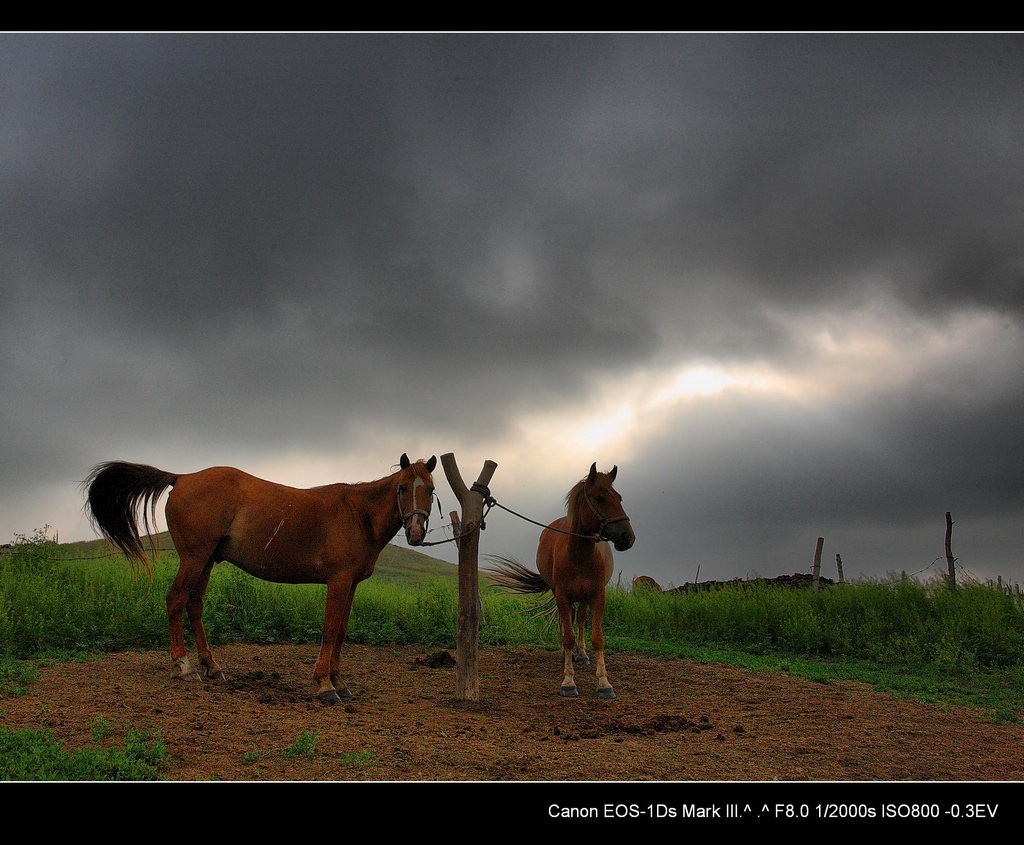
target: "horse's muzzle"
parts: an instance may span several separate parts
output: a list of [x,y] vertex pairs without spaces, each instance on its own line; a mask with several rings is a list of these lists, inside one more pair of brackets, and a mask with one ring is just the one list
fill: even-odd
[[617,551],[625,551],[631,548],[635,541],[635,536],[630,526],[628,524],[613,533],[612,532],[608,538],[613,544]]
[[407,542],[410,546],[419,546],[424,542],[426,533],[426,519],[418,512],[411,515],[407,520],[405,524],[405,534]]

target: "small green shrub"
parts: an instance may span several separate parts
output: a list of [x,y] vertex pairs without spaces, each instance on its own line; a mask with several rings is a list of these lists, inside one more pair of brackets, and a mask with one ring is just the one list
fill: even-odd
[[315,754],[319,739],[319,733],[307,730],[303,730],[298,736],[291,746],[284,750],[284,756],[290,759],[297,757],[303,756],[312,758]]

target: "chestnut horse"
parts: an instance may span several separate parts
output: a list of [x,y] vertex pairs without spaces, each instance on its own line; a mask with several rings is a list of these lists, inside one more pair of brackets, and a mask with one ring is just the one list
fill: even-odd
[[409,546],[420,545],[425,538],[434,489],[432,475],[437,457],[413,463],[403,453],[398,471],[376,481],[298,489],[260,479],[232,467],[215,467],[188,474],[174,474],[146,465],[116,461],[96,465],[86,480],[88,512],[96,526],[132,563],[151,568],[137,528],[140,514],[148,534],[158,498],[171,487],[165,508],[166,523],[181,563],[166,597],[170,634],[170,652],[180,678],[196,680],[200,675],[190,667],[184,642],[182,616],[187,609],[203,674],[213,680],[225,678],[210,649],[202,619],[204,596],[214,564],[226,561],[263,580],[284,583],[321,583],[327,586],[322,642],[313,673],[320,701],[332,705],[351,695],[339,675],[339,658],[357,585],[372,574],[379,554],[403,526]]
[[[598,698],[611,699],[616,697],[606,672],[603,627],[605,587],[612,575],[613,563],[609,540],[619,552],[632,548],[635,538],[629,519],[622,507],[622,496],[611,486],[617,475],[617,465],[608,473],[597,472],[596,463],[591,466],[588,476],[577,483],[566,496],[567,514],[552,522],[540,534],[536,561],[539,572],[535,572],[509,558],[494,557],[496,581],[500,586],[520,593],[552,593],[560,624],[564,663],[564,674],[560,694],[565,697],[578,697],[573,668],[573,649],[577,646],[579,663],[589,664],[585,643],[585,629],[588,606],[592,614],[591,643],[595,654]],[[574,636],[574,621],[578,628],[578,637]]]

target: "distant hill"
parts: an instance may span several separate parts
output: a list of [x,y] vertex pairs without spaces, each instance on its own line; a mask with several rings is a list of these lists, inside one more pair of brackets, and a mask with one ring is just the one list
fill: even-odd
[[[436,577],[457,579],[458,569],[456,565],[430,556],[416,550],[389,544],[381,553],[373,575],[373,579],[393,583],[401,583]],[[60,544],[62,548],[67,549],[70,556],[99,556],[118,552],[103,539],[91,540]],[[152,544],[158,550],[173,551],[173,544],[167,531],[152,536]],[[146,541],[147,549],[150,542]]]

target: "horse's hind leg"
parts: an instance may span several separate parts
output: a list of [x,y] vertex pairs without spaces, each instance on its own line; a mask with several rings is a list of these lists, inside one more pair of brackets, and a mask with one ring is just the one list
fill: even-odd
[[589,665],[590,662],[585,643],[585,632],[588,607],[587,603],[581,601],[578,605],[574,612],[577,627],[576,652],[574,662],[584,665]]
[[595,655],[597,682],[597,696],[602,699],[615,699],[616,695],[607,675],[605,660],[605,643],[603,635],[603,623],[604,595],[600,594],[595,600],[592,610],[592,627],[591,640]]
[[562,636],[564,675],[559,694],[563,697],[577,697],[578,693],[574,677],[573,656],[575,641],[573,630],[573,615],[571,603],[556,596],[556,604],[560,620],[560,625]]
[[186,606],[195,639],[200,664],[205,677],[212,680],[225,680],[224,672],[214,659],[212,651],[209,645],[203,622],[203,610],[205,594],[214,563],[212,558],[207,564],[189,595]]
[[[183,614],[187,605],[191,621],[195,627],[194,611],[198,610],[201,614],[202,600],[201,594],[197,603],[192,594],[201,587],[204,591],[212,563],[212,554],[205,557],[195,555],[183,548],[179,548],[180,566],[177,574],[166,595],[166,602],[169,626],[171,658],[177,669],[177,677],[187,680],[200,680],[200,674],[190,666],[184,641],[183,624]],[[200,635],[208,653],[209,649],[200,619],[198,639]]]
[[201,560],[179,550],[178,554],[181,560],[177,574],[167,593],[167,622],[171,636],[171,660],[177,668],[177,676],[185,680],[195,681],[200,679],[199,674],[188,662],[188,653],[185,649],[185,637],[181,620],[186,604],[202,575],[206,564]]

